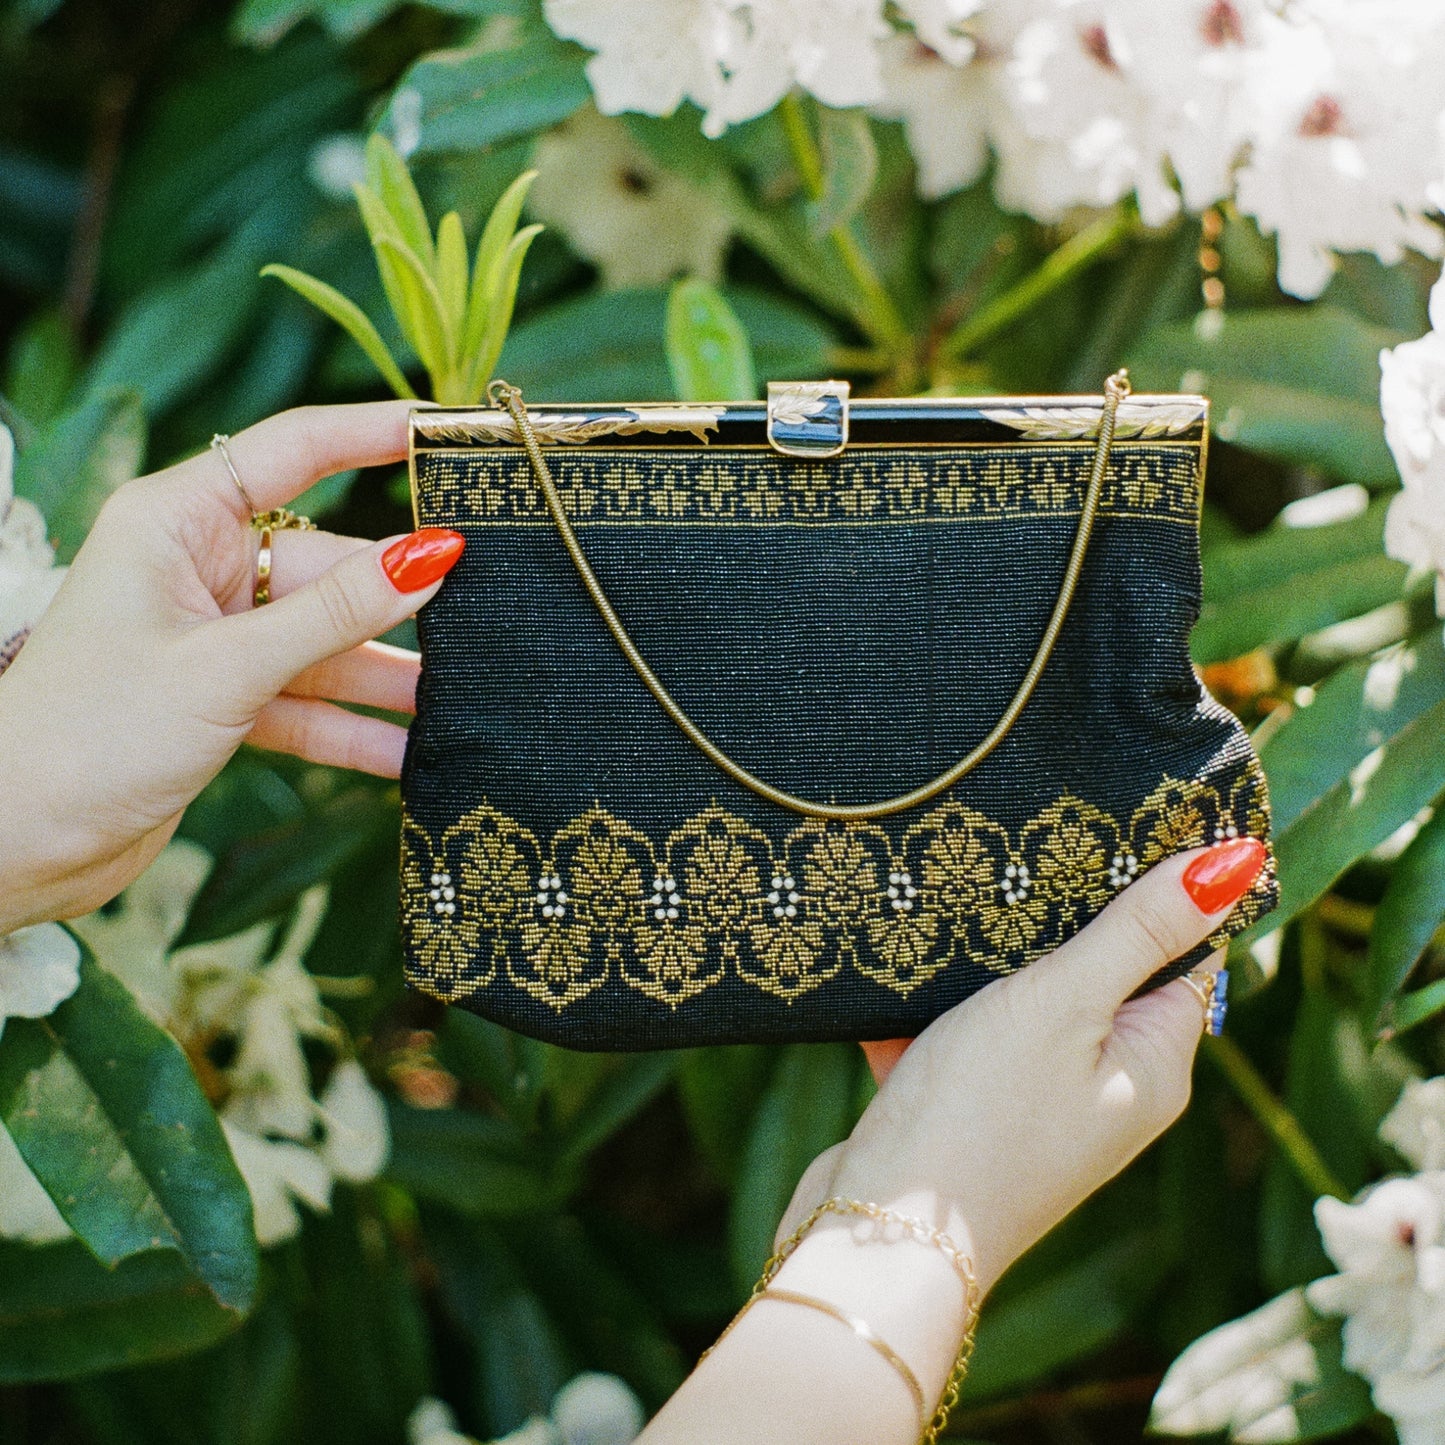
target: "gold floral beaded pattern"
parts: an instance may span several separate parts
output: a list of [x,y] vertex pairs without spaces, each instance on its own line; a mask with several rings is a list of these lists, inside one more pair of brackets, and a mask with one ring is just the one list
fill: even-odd
[[[1081,445],[982,446],[932,449],[856,447],[826,462],[801,462],[763,450],[649,451],[594,446],[550,454],[549,463],[569,519],[578,527],[598,523],[747,524],[788,522],[843,523],[936,520],[994,520],[1078,513],[1092,451]],[[419,451],[416,459],[420,524],[555,525],[523,451]],[[1115,448],[1100,506],[1105,515],[1150,516],[1197,526],[1199,502],[1199,444],[1137,442]]]
[[[1269,820],[1262,779],[1254,763],[1224,797],[1209,783],[1164,779],[1125,824],[1080,798],[1064,794],[1015,835],[978,811],[954,801],[935,807],[908,828],[896,848],[882,827],[809,818],[789,832],[780,852],[762,831],[714,802],[678,827],[660,846],[597,803],[558,831],[546,848],[532,830],[483,802],[434,839],[410,816],[403,826],[402,901],[410,983],[450,1002],[502,985],[520,990],[559,1013],[605,986],[622,986],[675,1011],[731,975],[788,1004],[847,971],[905,997],[958,959],[1006,974],[1058,946],[1146,869],[1173,852],[1244,834],[1265,837]],[[1214,942],[1221,943],[1271,906],[1273,860]]]

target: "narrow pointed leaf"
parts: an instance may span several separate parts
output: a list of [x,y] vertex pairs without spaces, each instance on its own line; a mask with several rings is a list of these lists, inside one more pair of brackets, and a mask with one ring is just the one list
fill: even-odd
[[521,268],[530,244],[543,228],[540,224],[533,224],[518,232],[504,254],[496,287],[491,295],[486,326],[476,355],[472,360],[470,375],[472,391],[479,396],[491,378],[507,334],[513,313]]
[[[427,298],[417,276],[428,275],[426,265],[407,245],[389,212],[375,193],[362,186],[355,186],[353,190],[371,241],[379,275],[391,309],[402,333],[428,371],[435,377],[445,366],[445,358],[430,344],[429,333],[422,327]],[[412,265],[405,265],[399,257],[410,254]]]
[[437,283],[446,316],[454,336],[462,334],[468,293],[468,258],[466,241],[461,219],[457,212],[453,211],[445,215],[439,225],[437,237]]
[[400,398],[415,399],[416,395],[376,328],[359,306],[334,288],[316,278],[288,266],[273,264],[264,267],[261,274],[278,278],[344,328],[354,341],[373,363],[391,388]]
[[677,398],[683,401],[718,401],[751,399],[757,395],[757,383],[750,344],[745,330],[721,293],[707,282],[688,277],[674,284],[668,300],[666,326],[667,356]]
[[436,252],[424,207],[405,163],[390,141],[383,134],[375,133],[369,138],[366,149],[366,170],[368,185],[379,198],[392,218],[403,242],[415,252],[427,270],[434,270],[436,263]]
[[125,986],[83,950],[77,991],[46,1019],[10,1019],[0,1051],[0,1116],[23,1157],[81,1241],[107,1266],[157,1248],[176,1250],[223,1307],[245,1314],[254,1302],[259,1267],[250,1198],[214,1113],[179,1045],[142,1012]]
[[411,340],[435,381],[450,370],[455,352],[454,338],[436,282],[409,248],[385,236],[375,245],[379,263],[395,265],[407,297]]
[[478,245],[472,276],[465,328],[463,334],[463,356],[469,359],[475,356],[487,324],[490,298],[494,289],[498,270],[513,236],[527,194],[537,174],[534,169],[519,174],[495,204]]

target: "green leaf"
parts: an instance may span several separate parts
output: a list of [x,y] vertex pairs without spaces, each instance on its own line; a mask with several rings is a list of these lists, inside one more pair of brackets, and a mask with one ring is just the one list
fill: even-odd
[[1163,1435],[1191,1437],[1225,1432],[1227,1440],[1263,1445],[1325,1438],[1361,1424],[1375,1414],[1367,1385],[1342,1366],[1341,1321],[1317,1317],[1306,1305],[1302,1290],[1296,1288],[1248,1315],[1222,1326],[1191,1345],[1169,1368],[1154,1400],[1149,1429]]
[[345,862],[367,849],[382,835],[397,828],[395,805],[384,793],[365,785],[354,787],[301,816],[266,831],[239,839],[217,857],[216,864],[194,901],[184,929],[173,947],[179,948],[234,935],[259,922],[277,917],[308,889],[326,880]]
[[[670,398],[673,389],[663,348],[657,344],[666,327],[666,292],[650,289],[589,292],[529,316],[510,331],[501,372],[530,395],[555,401],[592,400],[603,395],[637,400]],[[795,305],[756,291],[727,287],[723,293],[749,336],[760,376],[799,379],[830,374],[834,333],[819,317]]]
[[400,272],[408,313],[397,318],[435,381],[446,374],[455,363],[456,341],[451,319],[448,315],[437,283],[412,250],[390,237],[383,236],[374,241],[379,265],[389,262]]
[[474,359],[479,352],[495,298],[502,292],[501,278],[507,252],[512,243],[523,204],[537,173],[534,169],[520,174],[507,188],[493,208],[478,244],[471,280],[463,337],[463,356],[476,371]]
[[809,207],[811,225],[815,234],[821,237],[852,218],[862,206],[873,186],[878,170],[878,156],[867,113],[857,109],[842,110],[820,105],[816,108],[823,170],[823,192]]
[[1224,602],[1206,603],[1190,638],[1191,653],[1197,663],[1209,663],[1237,657],[1263,646],[1291,641],[1400,599],[1405,594],[1409,567],[1383,555],[1346,561],[1300,575],[1276,586],[1236,595]]
[[692,402],[745,400],[756,398],[758,389],[748,338],[734,312],[716,287],[696,278],[686,278],[674,283],[667,304],[666,333],[667,357],[677,400]]
[[76,342],[69,326],[57,311],[40,311],[17,335],[10,352],[3,389],[7,399],[32,427],[44,428],[61,414],[77,373],[79,360]]
[[76,1241],[35,1248],[0,1240],[0,1384],[63,1380],[189,1353],[207,1347],[237,1327],[240,1315],[223,1307],[173,1250],[150,1251],[125,1258],[108,1270]]
[[1282,831],[1369,754],[1423,712],[1445,701],[1445,653],[1438,626],[1379,654],[1340,667],[1319,686],[1308,706],[1301,706],[1264,742],[1259,755],[1266,770],[1275,829]]
[[649,1103],[671,1082],[680,1064],[680,1055],[674,1052],[659,1051],[623,1057],[618,1066],[588,1098],[570,1120],[562,1144],[562,1167],[580,1166],[593,1151],[602,1145]]
[[1437,1017],[1440,1013],[1445,1012],[1445,979],[1441,979],[1420,988],[1398,996],[1387,1012],[1388,1028],[1392,1034],[1397,1035]]
[[1396,470],[1384,440],[1379,403],[1379,351],[1407,339],[1405,335],[1368,323],[1355,314],[1324,305],[1226,313],[1217,336],[1204,338],[1190,321],[1156,331],[1127,360],[1138,390],[1201,390],[1212,398],[1212,425],[1219,437],[1287,463],[1316,466],[1338,480],[1378,484],[1395,481]]
[[[431,325],[426,324],[432,308],[422,279],[429,274],[422,260],[410,251],[381,200],[367,187],[356,185],[353,191],[371,242],[378,272],[391,310],[403,335],[433,377],[441,373],[446,357],[439,347],[439,326],[433,316]],[[402,256],[409,256],[409,264],[403,263]]]
[[391,1155],[385,1176],[419,1198],[433,1201],[466,1216],[531,1215],[560,1206],[580,1181],[577,1176],[556,1167],[553,1152],[510,1122],[458,1109],[425,1110],[394,1103],[390,1107]]
[[16,459],[15,490],[40,506],[61,559],[68,561],[79,549],[106,499],[120,486],[138,474],[145,452],[147,432],[140,396],[134,391],[111,391],[92,396],[48,425]]
[[495,288],[489,298],[485,327],[476,354],[471,358],[468,389],[475,396],[483,391],[493,374],[510,326],[523,262],[533,241],[543,228],[540,224],[533,224],[517,232],[504,252]]
[[216,1117],[178,1044],[142,1012],[126,988],[82,951],[79,988],[46,1019],[10,1019],[0,1049],[0,1116],[24,1158],[81,1241],[106,1265],[159,1247],[177,1250],[222,1306],[243,1315],[254,1303],[259,1266],[250,1199]]
[[1389,837],[1445,789],[1445,706],[1443,702],[1414,720],[1374,752],[1276,837],[1281,893],[1278,909],[1241,936],[1247,940],[1282,926],[1327,890],[1351,864]]
[[1141,1231],[1106,1244],[1020,1292],[993,1303],[981,1318],[976,1351],[965,1382],[964,1398],[970,1403],[1026,1389],[1060,1368],[1093,1355],[1121,1333],[1160,1286],[1172,1259],[1154,1232]]
[[1367,1019],[1378,1021],[1402,987],[1445,918],[1445,810],[1438,810],[1425,824],[1398,859],[1375,915],[1364,978],[1364,1002]]
[[851,1105],[860,1056],[854,1046],[845,1044],[804,1044],[785,1047],[749,1135],[729,1222],[730,1255],[735,1281],[744,1289],[750,1287],[771,1250],[775,1229],[806,1167],[820,1152],[843,1139],[854,1121]]
[[373,324],[360,307],[326,283],[288,266],[271,264],[262,268],[261,275],[277,277],[344,328],[351,337],[377,368],[386,382],[398,396],[414,400],[416,395]]
[[434,274],[437,264],[437,254],[426,212],[406,164],[390,141],[378,131],[368,139],[365,155],[367,186],[379,200],[390,217],[403,246],[411,250],[426,272]]
[[467,245],[460,215],[455,211],[449,211],[440,221],[437,234],[437,284],[445,314],[454,335],[462,335],[467,303],[469,271]]
[[[589,99],[590,91],[583,70],[587,52],[556,38],[539,21],[527,20],[507,28],[487,27],[480,42],[468,48],[433,52],[416,62],[397,85],[396,97],[405,96],[410,118],[411,108],[418,108],[419,137],[416,154],[486,148],[543,130],[567,118]],[[400,102],[393,98],[392,113]]]
[[678,1077],[680,1099],[696,1144],[721,1181],[732,1186],[742,1162],[748,1131],[767,1082],[774,1053],[762,1045],[737,1045],[686,1050]]

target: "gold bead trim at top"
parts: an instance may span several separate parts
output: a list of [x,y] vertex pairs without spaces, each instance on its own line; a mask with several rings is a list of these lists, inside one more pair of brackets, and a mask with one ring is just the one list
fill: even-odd
[[[578,527],[601,523],[746,524],[790,523],[843,524],[927,521],[996,521],[1029,517],[1078,516],[1092,458],[1089,444],[1058,443],[914,450],[854,448],[826,462],[802,462],[759,449],[646,450],[597,447],[548,453],[548,461],[568,518]],[[555,526],[525,453],[476,448],[462,451],[423,451],[414,456],[419,525],[520,524]],[[1198,443],[1139,442],[1113,451],[1100,502],[1101,515],[1151,517],[1195,527],[1199,514],[1200,450]]]
[[[631,991],[676,1013],[730,977],[788,1005],[846,972],[904,998],[957,961],[1008,974],[1059,945],[1150,866],[1172,853],[1238,835],[1267,836],[1268,810],[1262,775],[1254,761],[1225,796],[1205,782],[1165,778],[1126,822],[1068,793],[1046,806],[1018,833],[955,801],[934,807],[907,828],[896,846],[879,825],[807,818],[778,847],[760,829],[714,802],[678,826],[660,843],[597,804],[558,830],[545,847],[533,830],[483,801],[434,837],[410,814],[403,821],[402,916],[410,983],[451,1003],[488,990],[517,990],[560,1013],[601,989]],[[1216,939],[1219,943],[1268,910],[1275,888],[1272,860]]]

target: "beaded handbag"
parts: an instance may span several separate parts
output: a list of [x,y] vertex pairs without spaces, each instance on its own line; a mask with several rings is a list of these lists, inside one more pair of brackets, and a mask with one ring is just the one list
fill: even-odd
[[[1239,722],[1203,690],[1186,647],[1200,603],[1198,521],[1207,437],[1207,402],[1196,395],[1131,396],[1122,372],[1101,397],[851,400],[845,383],[772,384],[766,404],[525,406],[517,390],[496,382],[488,409],[420,409],[411,416],[411,472],[417,524],[463,532],[467,549],[419,620],[423,668],[403,775],[402,928],[410,985],[527,1033],[579,1049],[642,1049],[727,1042],[908,1037],[965,996],[1060,945],[1159,858],[1231,835],[1268,836],[1265,779]],[[1274,904],[1273,860],[1212,940],[1156,977],[1181,974]]]

